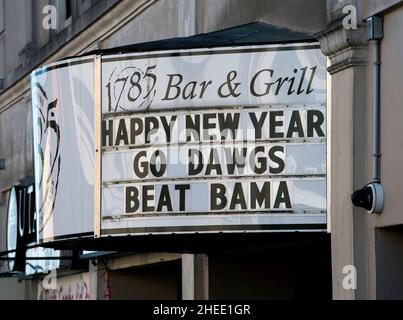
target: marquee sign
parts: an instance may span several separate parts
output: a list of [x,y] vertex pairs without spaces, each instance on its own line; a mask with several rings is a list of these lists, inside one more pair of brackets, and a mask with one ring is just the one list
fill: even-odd
[[32,78],[36,157],[36,178],[39,231],[44,242],[64,237],[101,236],[136,234],[165,233],[326,230],[326,61],[317,44],[280,45],[183,50],[85,57],[61,62],[34,72]]

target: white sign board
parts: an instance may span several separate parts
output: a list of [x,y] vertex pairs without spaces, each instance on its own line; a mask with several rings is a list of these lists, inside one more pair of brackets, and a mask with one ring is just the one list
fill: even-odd
[[108,56],[102,59],[102,212],[101,235],[235,231],[326,230],[326,61],[316,44],[291,45],[207,49]]
[[326,61],[317,44],[307,43],[166,51],[85,57],[63,61],[35,71],[32,76],[36,187],[39,240],[46,242],[61,239],[98,235],[157,234],[207,232],[286,231],[326,230],[326,74]]
[[92,236],[93,232],[94,162],[94,108],[93,57],[87,57],[64,61],[45,67],[34,72],[31,77],[34,142],[35,180],[36,193],[37,231],[39,242],[46,242],[69,238],[75,238],[85,236]]

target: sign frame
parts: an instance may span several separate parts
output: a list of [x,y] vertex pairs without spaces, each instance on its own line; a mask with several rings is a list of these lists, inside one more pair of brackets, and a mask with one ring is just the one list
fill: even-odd
[[[321,217],[316,214],[312,214],[312,224],[307,223],[297,224],[292,227],[291,225],[279,223],[280,224],[248,225],[240,225],[237,227],[221,226],[221,228],[217,228],[218,225],[209,224],[197,226],[179,227],[174,227],[170,228],[165,226],[157,227],[143,227],[149,224],[147,222],[136,228],[128,227],[134,223],[126,222],[126,228],[114,230],[102,227],[105,219],[101,216],[101,225],[100,236],[103,237],[132,235],[152,235],[187,234],[208,234],[213,232],[224,233],[228,232],[233,233],[278,232],[313,232],[311,231],[324,232],[327,230],[327,206],[320,213]],[[245,46],[230,48],[227,47],[223,48],[195,49],[196,53],[201,52],[208,52],[219,53],[221,50],[227,53],[240,51],[245,53],[249,50],[263,51],[268,47],[272,50],[290,50],[294,49],[299,50],[307,48],[314,48],[318,49],[321,47],[316,43],[301,43],[296,44],[257,46]],[[151,52],[128,54],[120,56],[121,60],[125,60],[122,56],[135,60],[143,58],[165,56],[171,56],[192,55],[192,50],[172,50],[168,51],[163,51]],[[117,117],[126,115],[137,114],[143,114],[147,115],[147,112],[129,112],[123,111],[114,113]],[[325,162],[327,164],[327,127],[326,129],[324,144],[326,149]],[[215,107],[202,107],[200,108],[193,108],[195,112],[208,110]],[[106,56],[104,61],[113,61],[118,59],[117,55],[110,57]],[[179,110],[186,110],[182,108],[172,109],[163,109],[154,111],[160,112]],[[326,199],[328,174],[325,174],[324,186]],[[327,125],[327,112],[326,101],[323,101],[325,109],[325,120]],[[217,108],[225,110],[227,107],[218,105]],[[113,117],[111,112],[102,115]],[[279,218],[272,214],[271,218]],[[318,222],[324,218],[324,223]],[[303,215],[308,218],[308,213]],[[191,107],[188,111],[193,111]],[[253,214],[258,214],[258,212],[253,212]],[[170,216],[171,220],[175,216]],[[210,215],[211,219],[214,214]],[[199,216],[194,217],[199,219]]]

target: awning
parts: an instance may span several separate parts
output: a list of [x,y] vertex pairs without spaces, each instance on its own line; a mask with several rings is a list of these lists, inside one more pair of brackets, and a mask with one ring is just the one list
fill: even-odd
[[91,51],[82,56],[97,54],[107,55],[112,54],[152,51],[204,48],[215,47],[237,46],[250,45],[298,43],[317,42],[318,40],[311,34],[296,31],[260,22],[254,22],[243,25],[212,32],[199,34],[193,36],[172,38],[155,41],[134,44],[106,49]]

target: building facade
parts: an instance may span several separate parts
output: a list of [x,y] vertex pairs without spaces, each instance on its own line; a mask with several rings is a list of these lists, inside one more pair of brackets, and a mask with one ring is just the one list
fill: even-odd
[[[193,36],[256,23],[267,24],[310,35],[319,41],[322,53],[328,57],[327,124],[327,195],[328,231],[323,233],[281,233],[221,238],[193,239],[187,247],[182,249],[144,242],[144,249],[122,245],[122,251],[102,244],[92,252],[83,252],[68,244],[55,248],[61,252],[46,251],[46,256],[55,254],[53,262],[41,267],[42,272],[9,272],[9,260],[0,258],[0,299],[37,299],[75,298],[80,299],[247,299],[403,299],[403,216],[401,209],[402,174],[400,156],[403,142],[402,109],[403,94],[399,87],[402,82],[403,66],[400,60],[403,50],[403,1],[395,0],[374,1],[346,0],[251,0],[58,0],[50,1],[0,0],[0,252],[7,252],[7,214],[12,186],[29,184],[34,174],[33,127],[30,74],[35,69],[62,59],[123,46],[166,39]],[[373,180],[372,170],[374,121],[373,114],[375,73],[373,67],[377,43],[368,37],[367,19],[373,16],[383,17],[383,36],[380,42],[381,71],[380,76],[380,182],[384,188],[385,202],[382,213],[372,214],[352,204],[351,194]],[[57,268],[55,273],[47,275],[46,270]],[[58,283],[52,286],[54,277]]]

